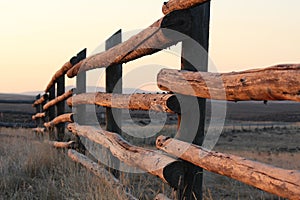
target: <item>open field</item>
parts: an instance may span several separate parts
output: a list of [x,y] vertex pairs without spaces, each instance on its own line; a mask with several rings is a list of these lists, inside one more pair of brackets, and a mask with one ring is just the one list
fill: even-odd
[[[1,128],[0,133],[0,176],[3,177],[0,181],[0,199],[116,199],[112,196],[113,192],[113,188],[102,183],[101,180],[90,173],[80,166],[74,163],[67,157],[65,152],[54,149],[38,140],[30,130]],[[214,150],[233,154],[281,167],[289,169],[300,169],[300,136],[299,132],[300,128],[295,127],[293,128],[276,128],[262,129],[250,131],[232,131],[226,130],[220,138]],[[204,173],[204,199],[279,199],[279,198],[248,186],[237,181],[207,172]],[[133,194],[140,199],[151,199],[158,193],[162,192],[166,194],[170,197],[172,193],[171,189],[156,178],[146,174],[124,174],[121,175],[121,181],[131,189]],[[169,126],[162,134],[172,134],[176,127]]]

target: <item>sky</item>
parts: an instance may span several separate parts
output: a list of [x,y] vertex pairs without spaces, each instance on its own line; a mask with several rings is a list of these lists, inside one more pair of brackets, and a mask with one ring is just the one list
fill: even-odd
[[[95,49],[101,49],[104,41],[120,28],[126,33],[138,30],[144,29],[163,16],[161,9],[164,0],[116,0],[112,1],[92,0],[53,0],[49,1],[41,0],[0,0],[0,42],[0,66],[1,70],[0,77],[0,93],[20,93],[30,91],[43,91],[55,72],[74,55],[84,48],[88,48],[88,55],[95,53]],[[210,46],[209,55],[218,72],[240,71],[253,68],[260,68],[282,63],[300,63],[300,0],[253,0],[249,1],[243,0],[211,0]],[[156,57],[148,57],[124,66],[125,74],[135,69],[139,65],[148,66],[152,64],[163,65],[178,68],[180,63],[177,55],[167,63],[163,53],[159,53]],[[96,83],[95,78],[104,75],[96,72],[89,76],[94,77],[92,82]],[[67,79],[67,85],[75,84],[73,79]],[[152,78],[148,78],[155,82],[155,73]],[[123,87],[133,87],[129,83]],[[158,71],[160,67],[155,67],[154,72]],[[135,78],[143,80],[140,76]]]

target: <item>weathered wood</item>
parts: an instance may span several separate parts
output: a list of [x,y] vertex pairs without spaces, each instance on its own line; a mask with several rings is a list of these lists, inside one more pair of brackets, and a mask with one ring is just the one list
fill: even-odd
[[46,113],[44,112],[42,113],[38,113],[32,116],[32,120],[37,120],[37,119],[46,117]]
[[45,90],[46,93],[49,92],[50,88],[54,85],[55,85],[55,84],[60,77],[65,75],[66,72],[73,67],[73,66],[69,60],[68,62],[67,62],[55,73],[47,86]]
[[108,185],[114,188],[115,194],[116,194],[118,199],[121,200],[125,199],[128,200],[138,200],[133,195],[129,193],[127,188],[122,185],[118,179],[117,179],[110,173],[105,169],[96,163],[92,161],[87,157],[82,154],[79,153],[74,150],[69,150],[68,152],[68,156],[74,161],[81,164],[82,165],[92,172]]
[[35,101],[32,106],[34,107],[38,105],[43,103],[44,102],[48,99],[48,95],[46,94],[45,94],[41,96],[41,98]]
[[[86,87],[87,81],[86,72],[80,70],[80,73],[77,74],[76,81],[76,93],[77,95],[82,93],[86,93]],[[82,124],[82,125],[86,123],[86,105],[81,105],[76,108],[76,113],[80,115],[78,115],[77,123]],[[75,61],[78,63],[82,60],[86,58],[87,49],[84,49],[81,54],[82,54],[80,60]]]
[[62,95],[57,97],[54,99],[50,101],[46,104],[43,106],[43,110],[45,110],[45,111],[49,109],[50,107],[54,106],[58,103],[66,100],[73,95],[74,91],[74,89],[72,89],[68,91]]
[[38,128],[33,128],[32,131],[39,134],[43,134],[45,132],[45,128],[41,128],[37,127]]
[[[114,94],[104,93],[98,92],[100,93],[92,93],[80,94],[72,97],[67,100],[67,105],[76,107],[75,106],[83,104],[89,104],[93,105],[93,104],[105,107],[110,107],[123,109],[138,110],[147,110],[145,111],[151,110],[159,112],[163,112],[172,113],[180,111],[180,107],[175,95],[169,94]],[[175,111],[171,110],[174,109]]]
[[[122,64],[116,64],[118,65],[113,65],[105,69],[105,78],[106,82],[105,85],[105,89],[107,93],[122,94],[122,75],[123,73],[122,68]],[[106,123],[106,130],[112,132],[122,135],[122,110],[117,108],[106,107],[106,115],[105,119]],[[120,163],[118,159],[114,158],[114,157],[108,150],[104,149],[103,148],[102,153],[102,154],[107,156],[107,157],[110,161],[111,168],[110,170],[116,178],[119,178],[120,174],[118,170],[120,167]],[[118,31],[105,41],[105,49],[106,51],[121,43],[122,43],[122,31],[121,29]]]
[[46,123],[44,123],[44,126],[47,128],[53,127],[58,124],[67,122],[72,123],[74,122],[74,114],[72,113],[67,113],[69,114],[64,114],[59,116],[55,118],[51,121]]
[[300,195],[300,171],[283,169],[260,163],[236,156],[207,150],[201,147],[178,140],[162,136],[158,136],[156,143],[157,148],[166,152],[171,155],[176,156],[209,171],[223,175],[237,180],[265,191],[289,199],[299,199]]
[[170,199],[163,194],[159,194],[153,199],[156,200],[172,200]]
[[[46,121],[50,122],[55,119],[56,115],[56,111],[55,107],[50,107],[48,110],[47,115],[48,113],[48,120]],[[55,91],[55,85],[51,85],[53,86],[49,89],[49,96],[48,100],[51,101],[56,98]],[[55,130],[52,126],[48,128],[49,135],[49,139],[54,141],[58,138],[56,138]]]
[[[42,127],[42,118],[38,118],[36,121],[35,118],[36,120],[35,116],[32,116],[32,120],[34,120],[37,126],[38,127]],[[42,104],[39,104],[34,106],[35,110],[36,111],[34,115],[37,113],[41,113],[42,111]],[[38,100],[42,97],[40,96],[42,95],[38,94],[35,99]]]
[[67,148],[71,148],[74,143],[74,141],[65,142],[51,141],[47,141],[48,144],[56,148],[66,149]]
[[[56,93],[57,97],[61,96],[65,94],[65,76],[62,76],[58,78],[56,83]],[[56,125],[57,139],[57,141],[62,141],[64,140],[65,132],[65,123],[58,123],[60,124]],[[65,113],[65,101],[64,99],[56,103],[57,116],[61,115]]]
[[[84,60],[77,64],[67,72],[67,76],[71,78],[77,75],[79,71],[84,71],[91,70],[97,68],[105,68],[111,66],[128,62],[146,55],[150,55],[175,44],[185,39],[187,36],[175,34],[175,31],[186,33],[190,32],[191,24],[191,20],[190,11],[186,10],[172,12],[172,13],[157,21],[149,27],[122,43],[106,51],[92,56]],[[175,30],[172,32],[166,30],[166,29]]]
[[[192,18],[192,31],[188,36],[191,38],[182,42],[181,70],[208,72],[208,59],[209,37],[210,8],[210,1],[197,6],[190,9]],[[206,103],[206,99],[197,98],[197,102],[193,102],[195,99],[182,95],[178,94],[178,98],[182,99],[185,105],[190,105],[189,110],[192,106],[192,111],[185,111],[186,107],[182,106],[182,114],[180,118],[180,123],[177,138],[185,141],[190,138],[193,144],[202,145],[204,138],[205,131]],[[183,183],[185,189],[182,191],[178,191],[178,199],[195,200],[202,200],[203,198],[202,186],[203,180],[203,169],[195,166],[190,166],[187,174],[185,175]],[[191,127],[196,125],[197,126],[193,131]],[[195,123],[192,119],[197,119],[198,123]],[[191,137],[191,131],[196,134]]]
[[165,2],[162,8],[162,12],[166,15],[176,10],[181,10],[191,8],[203,3],[210,1],[211,0],[170,0],[167,2]]
[[85,126],[80,126],[77,124],[69,124],[68,129],[76,135],[85,137],[90,140],[101,145],[106,148],[109,149],[112,154],[120,160],[129,165],[143,170],[149,173],[158,177],[169,184],[173,187],[177,189],[179,180],[181,180],[181,176],[185,173],[182,161],[178,161],[157,151],[145,149],[140,147],[134,146],[128,143],[120,136],[118,134],[109,132],[101,129],[97,129],[93,127]]
[[[191,72],[174,70],[162,69],[158,75],[157,82],[160,89],[168,91],[172,91],[181,94],[195,96],[208,99],[236,101],[243,101],[254,100],[258,101],[267,100],[283,100],[300,101],[300,67],[299,63],[294,65],[280,65],[262,69],[251,70],[240,72],[223,73],[223,74],[203,72]],[[221,81],[224,84],[220,84]]]

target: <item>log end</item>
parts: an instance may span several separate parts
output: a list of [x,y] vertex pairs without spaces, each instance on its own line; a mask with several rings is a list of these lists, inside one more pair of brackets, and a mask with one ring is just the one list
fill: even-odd
[[181,111],[180,104],[176,96],[175,95],[171,96],[170,98],[168,98],[166,103],[168,108],[173,111],[173,112],[177,114],[181,114]]
[[164,166],[163,172],[163,176],[170,186],[177,190],[178,189],[183,189],[184,185],[183,183],[184,177],[184,176],[186,173],[187,169],[185,164],[181,161],[176,161],[172,163],[171,163],[165,167]]

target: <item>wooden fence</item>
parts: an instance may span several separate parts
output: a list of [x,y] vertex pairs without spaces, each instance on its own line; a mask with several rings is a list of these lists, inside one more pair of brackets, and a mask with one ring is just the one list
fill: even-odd
[[[281,197],[292,199],[300,199],[300,172],[295,170],[287,170],[256,162],[240,157],[206,150],[201,147],[204,135],[205,107],[205,99],[211,99],[233,101],[242,101],[257,100],[261,101],[274,100],[281,100],[300,101],[300,65],[283,65],[262,69],[220,74],[207,72],[207,56],[196,60],[197,66],[192,65],[188,60],[195,59],[194,51],[184,37],[172,37],[164,32],[163,28],[171,29],[183,33],[198,42],[204,49],[208,50],[210,2],[205,0],[171,0],[163,5],[163,12],[165,16],[146,29],[122,43],[121,38],[121,31],[119,31],[106,41],[106,51],[86,58],[86,49],[74,56],[56,72],[45,89],[45,95],[39,95],[33,105],[36,109],[37,114],[32,117],[38,124],[37,132],[43,132],[46,127],[52,140],[57,141],[50,144],[60,148],[73,148],[75,143],[81,141],[64,141],[65,124],[69,122],[67,129],[75,135],[86,138],[105,147],[110,153],[121,161],[131,166],[136,167],[158,177],[176,190],[178,199],[202,199],[202,169],[229,177]],[[200,112],[200,121],[197,133],[192,144],[173,138],[161,136],[157,138],[156,147],[166,153],[150,150],[132,145],[122,138],[120,117],[112,117],[113,109],[152,110],[159,112],[173,113],[178,115],[179,132],[188,131],[180,134],[189,134],[188,130],[181,130],[180,127],[192,116],[190,112],[183,112],[178,101],[179,96],[183,98],[187,96],[193,96],[198,97]],[[165,90],[169,94],[138,94],[126,95],[122,94],[122,64],[141,57],[152,54],[173,45],[182,41],[182,53],[184,57],[181,70],[161,70],[157,77],[157,83],[160,89]],[[82,154],[70,149],[68,155],[75,161],[80,163],[113,185],[120,194],[120,199],[137,199],[127,192],[117,179],[118,173],[116,172],[112,175]],[[86,93],[86,76],[85,71],[96,68],[106,68],[106,93]],[[107,107],[106,118],[107,130],[97,129],[91,126],[86,126],[86,104],[102,106]],[[65,91],[65,74],[70,78],[76,77],[76,90]],[[78,113],[65,113],[65,103],[76,108]],[[155,199],[168,199],[163,195],[159,194]],[[221,86],[216,81],[220,79],[224,82]],[[86,149],[83,146],[80,153],[84,153]],[[114,88],[117,94],[111,94]]]

